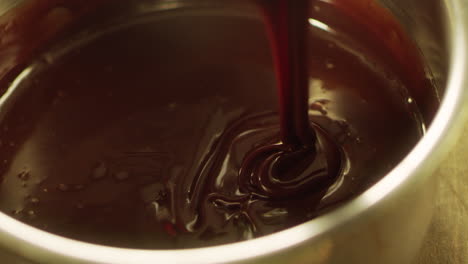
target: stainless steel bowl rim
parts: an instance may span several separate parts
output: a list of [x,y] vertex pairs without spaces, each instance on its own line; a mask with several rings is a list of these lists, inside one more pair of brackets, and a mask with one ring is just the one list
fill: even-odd
[[21,244],[22,248],[10,248],[18,253],[34,260],[38,255],[49,256],[55,259],[67,259],[75,262],[124,264],[161,263],[225,263],[238,262],[248,259],[252,259],[297,246],[306,241],[314,240],[331,232],[359,217],[386,199],[397,193],[401,189],[410,187],[411,180],[417,175],[428,173],[436,167],[436,162],[443,157],[453,143],[454,135],[460,128],[467,114],[463,106],[468,94],[464,87],[468,85],[466,64],[468,60],[467,47],[467,31],[468,19],[465,15],[463,0],[446,0],[448,17],[447,30],[451,40],[449,44],[450,56],[449,63],[450,67],[447,88],[440,109],[425,136],[404,160],[379,182],[364,193],[336,210],[293,228],[253,240],[231,244],[197,249],[173,250],[143,250],[116,248],[85,243],[65,238],[45,232],[22,223],[0,212],[0,240],[16,245]]

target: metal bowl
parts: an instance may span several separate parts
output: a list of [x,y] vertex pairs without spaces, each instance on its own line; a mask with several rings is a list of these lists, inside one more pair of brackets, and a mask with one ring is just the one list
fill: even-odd
[[[464,88],[468,83],[467,78],[467,32],[468,19],[465,12],[468,2],[461,0],[381,0],[382,4],[391,10],[417,44],[423,55],[427,66],[433,74],[433,80],[439,89],[443,99],[430,127],[424,137],[404,160],[381,180],[367,191],[332,212],[290,229],[249,241],[207,248],[180,250],[139,250],[108,247],[81,242],[57,236],[31,227],[0,213],[0,242],[3,252],[0,258],[6,263],[92,263],[109,264],[132,263],[138,264],[149,263],[344,263],[352,264],[373,263],[385,264],[410,263],[419,249],[432,215],[435,190],[435,180],[431,175],[457,138],[466,115],[464,103],[468,95]],[[5,24],[16,17],[9,10],[24,1],[0,0],[0,23],[4,26],[0,31],[5,35]],[[155,2],[174,7],[188,0],[145,0],[144,3]],[[7,56],[4,46],[0,45],[0,56]]]

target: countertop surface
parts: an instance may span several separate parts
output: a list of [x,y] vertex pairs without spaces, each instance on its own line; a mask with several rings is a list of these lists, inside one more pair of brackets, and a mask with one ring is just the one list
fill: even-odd
[[462,135],[455,147],[437,171],[435,176],[439,186],[434,216],[423,246],[415,264],[468,264],[468,126],[466,126]]

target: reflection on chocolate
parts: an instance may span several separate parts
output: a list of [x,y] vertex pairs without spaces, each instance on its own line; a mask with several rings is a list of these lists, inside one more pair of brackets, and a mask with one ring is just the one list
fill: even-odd
[[[3,176],[0,188],[0,209],[24,222],[47,231],[75,239],[108,245],[137,248],[188,248],[235,242],[276,232],[309,220],[336,207],[367,189],[395,166],[422,136],[426,121],[417,106],[417,94],[410,94],[406,87],[416,85],[429,94],[434,89],[427,84],[419,59],[412,58],[407,61],[411,66],[399,67],[400,59],[390,54],[413,50],[404,37],[391,43],[391,47],[377,44],[388,43],[356,17],[367,9],[356,6],[351,11],[331,1],[311,1],[306,31],[307,55],[302,61],[310,63],[304,75],[308,77],[309,99],[306,105],[308,133],[315,133],[316,137],[302,137],[298,145],[293,139],[286,144],[280,116],[273,63],[266,23],[261,16],[243,16],[217,9],[207,12],[195,9],[137,15],[92,28],[59,42],[34,58],[13,83],[2,109],[0,157],[0,172]],[[403,34],[395,23],[386,16],[371,16],[368,25],[383,23],[399,36]],[[93,23],[99,14],[83,18],[83,25]]]

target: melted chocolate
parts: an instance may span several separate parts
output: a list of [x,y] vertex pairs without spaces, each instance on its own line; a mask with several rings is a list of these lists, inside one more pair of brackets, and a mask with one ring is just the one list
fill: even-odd
[[[376,45],[387,41],[368,26],[364,26],[357,15],[376,10],[357,6],[350,10],[331,1],[312,1],[306,14],[309,25],[296,27],[300,32],[267,30],[275,20],[265,23],[262,16],[235,12],[215,8],[205,12],[205,7],[132,15],[107,23],[98,23],[100,11],[83,19],[75,26],[96,25],[81,33],[70,32],[66,37],[35,57],[13,84],[2,108],[0,158],[1,163],[0,209],[25,223],[67,237],[100,244],[137,248],[189,248],[235,242],[273,233],[309,220],[332,209],[362,192],[382,177],[403,158],[423,134],[424,123],[416,103],[419,91],[432,92],[425,79],[419,59],[411,56],[412,67],[397,67],[401,62],[398,57],[387,55],[412,50],[411,44],[402,38],[388,46]],[[276,73],[269,46],[271,38],[283,39],[305,56],[283,54],[275,58],[277,62],[290,61],[290,65]],[[382,23],[401,36],[401,30],[389,16],[372,16],[369,25]],[[304,77],[290,79],[285,72],[291,69]],[[282,102],[278,104],[275,82],[282,91]],[[410,94],[407,89],[416,85],[416,94]],[[297,34],[292,39],[281,34]],[[281,46],[272,48],[281,54]]]
[[307,49],[308,45],[307,34],[309,26],[308,19],[309,0],[303,0],[293,1],[283,0],[269,2],[270,9],[265,12],[270,30],[270,40],[272,44],[280,99],[280,140],[271,141],[266,145],[259,145],[249,152],[244,159],[239,171],[239,185],[241,190],[265,199],[283,199],[315,192],[320,192],[330,186],[340,171],[341,159],[340,149],[325,131],[311,126],[309,118],[308,92]]

